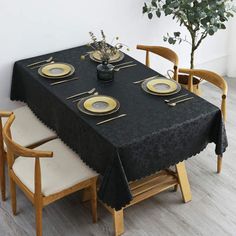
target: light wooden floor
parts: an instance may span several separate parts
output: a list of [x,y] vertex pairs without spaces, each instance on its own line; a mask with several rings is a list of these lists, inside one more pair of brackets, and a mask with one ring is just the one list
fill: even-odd
[[[130,208],[125,211],[125,232],[124,236],[163,236],[176,235],[185,236],[202,235],[207,236],[212,235],[217,236],[236,235],[236,122],[236,79],[228,79],[229,87],[227,132],[229,141],[229,147],[224,157],[223,167],[223,171],[221,175],[215,174],[216,166],[216,159],[214,155],[214,145],[209,145],[207,149],[199,155],[187,161],[187,168],[192,191],[193,201],[187,204],[182,204],[180,192],[165,192],[159,195]],[[43,230],[45,236],[93,236],[91,235],[101,236],[112,235],[113,231],[112,222],[112,217],[103,207],[99,206],[99,222],[96,224],[92,224],[89,205],[79,203],[80,194],[77,193],[45,208],[43,215]],[[21,192],[17,194],[19,215],[12,217],[9,198],[5,203],[0,202],[0,236],[31,236],[35,234],[34,223],[34,212],[30,203]],[[203,87],[205,97],[214,103],[218,104],[219,98],[214,88],[204,84]]]

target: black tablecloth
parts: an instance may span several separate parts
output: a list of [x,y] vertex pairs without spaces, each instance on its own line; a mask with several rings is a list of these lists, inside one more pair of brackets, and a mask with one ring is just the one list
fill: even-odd
[[[58,136],[71,148],[78,153],[85,163],[103,176],[98,197],[113,208],[119,209],[129,203],[132,198],[129,187],[128,182],[142,178],[186,159],[199,153],[212,141],[216,144],[216,154],[222,154],[227,146],[227,140],[221,112],[218,108],[203,99],[192,94],[195,99],[171,108],[164,102],[164,98],[150,95],[144,92],[139,85],[135,85],[131,82],[155,75],[157,73],[137,61],[138,66],[119,71],[115,75],[115,80],[111,83],[102,83],[96,79],[96,68],[97,64],[88,58],[84,61],[80,61],[80,56],[90,50],[86,45],[42,56],[16,62],[14,66],[11,93],[11,99],[24,101],[43,123],[57,132]],[[86,91],[95,87],[100,94],[113,96],[120,101],[121,107],[118,114],[127,113],[126,117],[114,121],[97,127],[96,123],[112,116],[104,117],[94,117],[83,114],[77,108],[75,104],[65,98],[76,93]],[[81,79],[56,86],[50,86],[51,80],[43,78],[34,70],[27,68],[26,65],[39,60],[53,56],[56,61],[70,63],[77,69],[75,74]],[[123,62],[135,59],[126,55]],[[187,93],[184,89],[179,94]]]

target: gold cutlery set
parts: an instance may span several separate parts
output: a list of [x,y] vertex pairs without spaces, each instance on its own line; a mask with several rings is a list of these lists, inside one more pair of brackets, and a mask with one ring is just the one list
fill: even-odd
[[[155,76],[151,77],[140,80],[133,82],[133,84],[138,84],[142,83],[141,86],[144,91],[150,94],[158,96],[168,96],[176,94],[181,91],[181,86],[174,80],[163,77],[158,76]],[[194,98],[195,97],[184,98],[190,94],[186,94],[175,97],[176,98],[167,99],[163,100],[171,107],[175,107],[177,104],[185,102],[190,100]]]
[[[154,77],[149,77],[144,79],[133,82],[133,84],[138,84],[142,83],[142,89],[146,92],[153,95],[162,96],[167,96],[172,95],[178,93],[181,89],[180,85],[175,81],[171,79],[169,79],[162,77],[156,76],[152,76]],[[190,94],[185,94],[169,99],[165,99],[164,101],[171,107],[175,107],[177,104],[188,101],[193,99],[195,97],[184,98]]]
[[[75,94],[70,96],[65,99],[68,100],[75,98],[72,102],[77,104],[78,109],[82,112],[89,115],[98,116],[103,116],[112,114],[118,111],[120,107],[119,102],[114,98],[107,96],[103,95],[99,95],[95,88],[90,89],[90,90]],[[66,79],[51,83],[49,84],[52,86],[62,84],[79,79],[79,77],[75,77],[70,79],[66,78],[71,75],[76,71],[72,65],[65,63],[55,63],[52,56],[47,59],[32,63],[26,66],[31,69],[38,69],[38,73],[42,76],[46,78],[55,79],[60,79],[64,78]],[[153,95],[164,96],[168,96],[179,92],[181,88],[179,84],[173,80],[167,79],[163,77],[153,76],[144,79],[133,82],[133,84],[141,84],[142,88],[144,91]],[[185,94],[173,98],[164,100],[169,106],[174,107],[178,104],[184,102],[189,101],[195,97],[184,98],[189,94]],[[120,70],[136,66],[138,65],[132,61],[121,63],[113,66],[114,72],[119,72]],[[122,114],[97,123],[96,125],[101,125],[123,117],[127,116],[127,114]],[[96,54],[89,53],[91,59],[97,62]],[[120,61],[120,58],[113,61],[115,62]],[[121,54],[119,55],[122,57],[124,56]],[[85,97],[79,97],[85,95]]]
[[[93,116],[104,116],[112,114],[118,111],[120,107],[120,105],[119,101],[112,97],[104,95],[99,95],[99,94],[94,87],[92,89],[72,95],[68,97],[66,97],[66,100],[68,100],[76,98],[76,99],[71,101],[74,103],[77,103],[77,106],[80,111],[86,114]],[[117,116],[116,116],[97,123],[97,125],[101,125],[109,122],[123,117],[127,115],[128,114],[122,114]],[[81,97],[83,95],[87,95],[83,97]]]
[[163,100],[167,103],[169,103],[173,101],[174,100],[185,97],[186,96],[188,96],[188,94],[183,94],[185,95],[181,95],[174,98],[168,99]]
[[[188,96],[190,94],[183,94],[185,95],[181,95],[170,99],[166,99],[164,100],[169,106],[173,107],[177,105],[179,103],[185,102],[190,100],[194,98],[194,97],[185,98],[184,97]],[[184,98],[183,100],[182,98],[183,98]],[[178,100],[179,99],[181,100]]]

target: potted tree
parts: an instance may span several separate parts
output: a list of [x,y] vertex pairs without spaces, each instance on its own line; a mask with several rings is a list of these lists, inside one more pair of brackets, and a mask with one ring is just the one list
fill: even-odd
[[[155,14],[159,19],[163,14],[166,16],[170,15],[180,26],[184,26],[188,31],[190,36],[190,40],[185,36],[183,38],[180,32],[175,32],[172,34],[167,33],[163,38],[163,40],[173,45],[173,44],[185,42],[190,44],[191,48],[190,61],[190,68],[193,69],[194,67],[195,52],[200,46],[203,41],[208,35],[213,36],[217,31],[222,29],[226,29],[226,23],[230,18],[234,16],[235,8],[232,0],[151,0],[147,3],[144,3],[143,9],[143,13],[148,15],[148,19],[152,19]],[[184,84],[187,83],[187,79],[180,76],[179,81]],[[194,82],[198,84],[200,82],[195,79]]]

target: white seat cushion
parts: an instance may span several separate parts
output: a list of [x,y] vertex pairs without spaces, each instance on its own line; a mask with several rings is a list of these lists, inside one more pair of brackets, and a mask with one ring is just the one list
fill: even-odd
[[[44,144],[36,148],[36,150],[53,151],[53,158],[40,158],[41,169],[42,187],[42,192],[44,196],[48,196],[61,191],[65,189],[69,188],[76,184],[93,177],[98,175],[97,173],[89,168],[80,158],[79,156],[70,149],[59,139],[55,139]],[[18,157],[14,163],[13,170],[17,176],[22,182],[30,191],[34,193],[34,178],[35,158]]]
[[[16,117],[16,118],[11,127],[11,131],[13,140],[17,143],[25,147],[28,147],[35,144],[49,140],[49,139],[56,138],[56,134],[42,123],[41,122],[33,113],[29,108],[28,106],[24,106],[19,108],[18,108],[13,111]],[[3,118],[3,126],[8,118]]]

